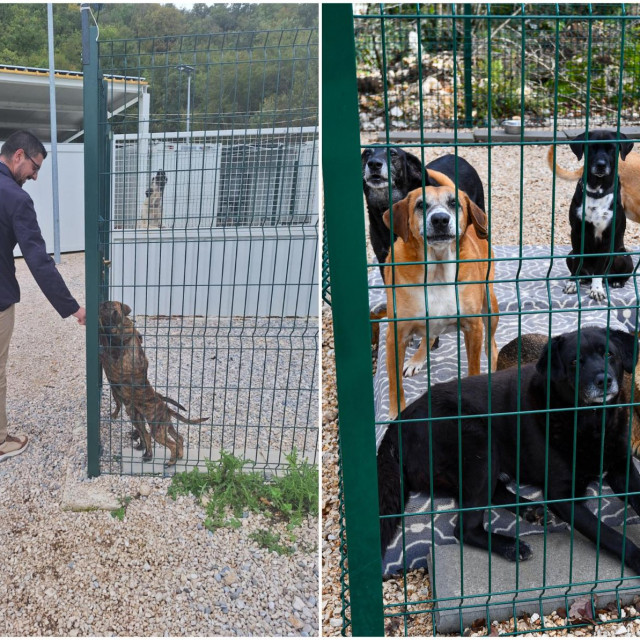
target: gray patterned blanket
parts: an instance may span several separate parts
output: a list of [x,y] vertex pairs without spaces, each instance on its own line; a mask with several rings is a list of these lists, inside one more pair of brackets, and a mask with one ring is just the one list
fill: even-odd
[[[610,305],[598,303],[587,296],[587,286],[580,287],[579,295],[567,295],[561,290],[569,274],[564,257],[570,251],[570,247],[555,247],[552,259],[549,246],[532,246],[518,247],[494,246],[496,260],[494,290],[499,303],[500,316],[496,334],[498,350],[520,334],[535,332],[554,335],[574,330],[579,326],[608,326],[629,331],[638,331],[638,317],[640,276],[631,277],[623,289],[610,289]],[[388,574],[424,566],[432,544],[458,544],[452,532],[457,516],[449,510],[456,509],[456,501],[448,497],[436,498],[433,509],[428,495],[412,494],[404,511],[420,515],[405,517],[404,542],[407,558],[403,558],[403,538],[400,530],[387,551],[383,563],[383,573]],[[430,384],[447,381],[468,374],[463,338],[453,333],[440,336],[440,346],[430,354],[430,371],[425,367],[419,374],[403,380],[407,405],[424,393]],[[388,323],[380,322],[378,365],[374,381],[376,425],[376,445],[380,444],[387,427],[388,411],[388,378],[386,372],[385,340]],[[605,482],[601,488],[595,483],[589,487],[588,494],[594,497],[586,503],[605,522],[615,527],[623,522],[624,504],[617,498],[598,498],[612,493]],[[544,527],[517,519],[512,513],[500,508],[491,512],[493,532],[514,536],[543,533]],[[375,267],[369,274],[370,308],[373,313],[386,308],[386,297],[379,270]],[[538,487],[520,486],[520,495],[530,499],[543,499]],[[548,532],[564,529],[568,526],[550,515],[547,526]],[[407,351],[407,359],[418,348],[418,340]],[[640,517],[628,517],[628,523],[640,523]],[[486,358],[483,352],[482,371],[486,371]],[[635,266],[640,252],[634,251],[633,257]],[[516,488],[513,484],[510,488],[515,495]],[[432,516],[431,512],[446,511]]]

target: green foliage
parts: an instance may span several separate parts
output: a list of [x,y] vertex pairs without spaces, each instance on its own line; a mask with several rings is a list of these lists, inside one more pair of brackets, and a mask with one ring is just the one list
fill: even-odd
[[119,498],[120,506],[118,509],[110,511],[112,517],[116,518],[122,522],[126,513],[126,509],[133,497],[128,496]]
[[[105,3],[98,5],[90,5],[100,28],[100,41],[134,38],[159,38],[158,47],[169,42],[163,37],[187,34],[201,34],[318,27],[318,6],[311,4],[219,4],[211,5],[197,4],[189,9],[180,9],[171,4],[133,3]],[[3,34],[0,43],[0,64],[48,68],[47,17],[47,5],[43,3],[0,3],[0,22]],[[57,69],[81,70],[81,19],[80,4],[53,4],[55,65]]]
[[222,451],[218,462],[206,461],[206,473],[195,470],[174,475],[167,493],[174,499],[179,495],[193,494],[205,507],[206,517],[204,524],[210,531],[222,527],[239,527],[244,511],[265,513],[272,517],[286,520],[290,527],[299,526],[306,515],[317,515],[319,495],[318,486],[319,479],[317,467],[304,461],[298,461],[295,449],[287,458],[288,466],[283,476],[266,483],[262,474],[244,469],[249,462]]
[[256,532],[250,534],[248,537],[258,543],[258,545],[268,550],[268,551],[277,553],[280,555],[290,555],[294,552],[294,548],[291,546],[286,546],[280,543],[280,535],[265,529],[261,529]]

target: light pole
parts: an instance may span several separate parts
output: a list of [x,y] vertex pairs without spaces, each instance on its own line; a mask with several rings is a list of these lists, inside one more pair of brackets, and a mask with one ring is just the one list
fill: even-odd
[[180,72],[186,71],[188,80],[187,89],[187,101],[186,124],[186,132],[189,133],[190,131],[190,95],[191,75],[196,69],[192,66],[184,64],[177,65],[177,70]]

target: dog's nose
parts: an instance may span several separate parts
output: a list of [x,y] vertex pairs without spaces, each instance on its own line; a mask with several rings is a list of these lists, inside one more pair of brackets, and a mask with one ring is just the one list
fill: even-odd
[[442,212],[434,212],[431,217],[431,223],[434,229],[444,229],[448,228],[450,220],[449,214]]
[[372,171],[379,171],[382,167],[382,162],[377,160],[371,160],[367,163],[369,168]]
[[604,171],[607,167],[607,163],[606,160],[602,159],[598,159],[595,163],[595,167],[600,171]]
[[[595,385],[599,388],[605,390],[605,376],[604,371],[596,376],[595,381]],[[606,390],[608,391],[612,384],[613,380],[611,375],[609,375],[606,382]]]

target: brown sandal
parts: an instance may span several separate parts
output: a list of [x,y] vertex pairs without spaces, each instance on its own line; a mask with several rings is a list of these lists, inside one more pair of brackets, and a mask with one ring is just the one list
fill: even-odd
[[0,446],[0,462],[10,457],[18,455],[24,451],[28,444],[28,437],[21,434],[17,436],[7,435],[5,440]]

